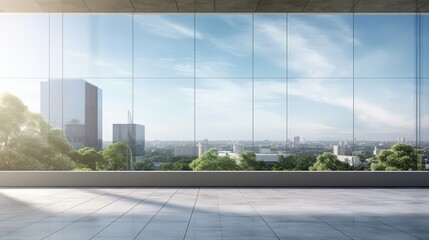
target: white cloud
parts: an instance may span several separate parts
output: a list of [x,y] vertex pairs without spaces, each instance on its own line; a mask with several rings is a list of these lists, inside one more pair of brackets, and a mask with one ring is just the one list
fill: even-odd
[[88,52],[69,51],[65,51],[64,54],[67,57],[64,74],[64,77],[76,77],[87,76],[106,77],[110,76],[131,77],[132,73],[132,62],[130,58],[128,62],[121,61],[121,59],[97,56],[92,55]]
[[151,15],[149,16],[143,16],[135,18],[137,23],[143,27],[146,30],[155,35],[163,37],[175,39],[184,38],[194,38],[194,35],[198,40],[204,37],[198,32],[194,32],[193,26],[186,26],[170,20],[164,16],[156,15]]

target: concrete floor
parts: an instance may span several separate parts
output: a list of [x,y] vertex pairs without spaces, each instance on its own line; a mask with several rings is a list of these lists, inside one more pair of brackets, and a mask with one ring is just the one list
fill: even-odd
[[384,239],[388,240],[429,239],[429,189],[362,189],[317,188],[313,189],[281,188],[187,188],[183,189],[169,188],[0,188],[0,239],[156,239],[202,239],[206,240],[223,239],[330,239],[366,239],[371,240]]

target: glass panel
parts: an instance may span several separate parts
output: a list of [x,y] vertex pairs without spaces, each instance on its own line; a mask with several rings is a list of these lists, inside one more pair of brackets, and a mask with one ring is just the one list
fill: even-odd
[[387,149],[397,142],[415,145],[415,132],[415,79],[411,78],[355,78],[355,131],[356,145],[355,150],[363,152],[368,159],[379,153],[383,149]]
[[[102,140],[101,148],[105,149],[111,143],[120,140],[113,139],[114,135],[113,133],[115,124],[127,124],[132,112],[132,78],[86,78],[87,85],[84,87],[88,88],[86,92],[93,90],[92,94],[97,95],[97,99],[95,96],[85,96],[87,101],[97,102],[97,106],[93,106],[93,109],[98,112],[93,114],[99,120],[90,124],[97,124],[97,134],[92,133],[96,139]],[[97,92],[90,88],[98,88]],[[89,108],[86,113],[90,113]],[[76,80],[68,80],[72,82]],[[86,119],[90,119],[89,115]],[[100,146],[99,144],[97,148],[101,147]],[[125,141],[122,138],[121,141]]]
[[[54,129],[51,132],[51,137],[56,136],[58,128],[63,130],[65,136],[62,142],[63,160],[65,165],[72,160],[75,164],[74,168],[82,170],[124,170],[129,169],[125,163],[113,162],[104,162],[100,155],[87,148],[91,148],[96,151],[100,151],[112,143],[113,139],[113,124],[127,124],[128,113],[132,111],[132,83],[131,79],[122,79],[118,78],[108,79],[95,78],[97,79],[52,79],[48,82],[43,82],[41,86],[42,96],[42,110],[45,116],[48,115],[51,123]],[[57,144],[51,142],[51,148]]]
[[[355,166],[361,165],[354,156],[366,161],[382,149],[386,149],[398,142],[422,146],[426,159],[429,154],[429,86],[428,14],[421,14],[420,35],[416,34],[416,14],[377,15],[361,14],[201,14],[141,15],[119,14],[54,14],[0,14],[0,25],[4,33],[0,39],[0,93],[8,92],[17,97],[1,95],[0,129],[0,169],[27,170],[116,170],[189,169],[188,163],[210,148],[217,148],[221,155],[237,159],[235,153],[247,150],[255,152],[258,160],[264,160],[260,155],[274,160],[282,153],[285,157],[307,153],[306,165],[289,169],[306,170],[319,153],[335,152],[340,160]],[[20,124],[13,136],[4,137],[6,130],[16,123]],[[416,48],[416,36],[420,36],[420,48]],[[28,112],[26,117],[10,112]],[[416,113],[421,113],[420,122],[416,121]],[[287,169],[287,163],[276,170]],[[240,166],[227,161],[234,168]],[[13,159],[12,165],[4,159]],[[19,107],[21,100],[26,107]]]
[[295,77],[353,77],[353,19],[352,15],[304,15],[290,14],[288,18],[288,76]]
[[138,164],[137,168],[148,170],[148,164],[154,163],[153,168],[158,169],[163,164],[182,160],[188,163],[194,158],[196,149],[194,145],[194,80],[191,78],[136,78],[134,84],[134,123],[144,125],[146,129],[146,150],[144,156],[137,157]]
[[255,77],[285,77],[286,75],[286,14],[264,15],[260,15],[258,14],[254,16],[254,73]]
[[421,61],[420,65],[421,69],[421,76],[424,77],[429,77],[429,15],[424,13],[421,17],[420,27],[421,33],[420,37],[421,37],[420,41],[421,53]]
[[[43,78],[10,78],[2,79],[0,86],[0,170],[72,170],[62,166],[61,149],[55,149],[50,147],[49,137],[50,135],[50,129],[48,121],[41,106],[40,94],[41,82],[47,80]],[[53,154],[55,153],[60,158],[50,159],[50,149]],[[61,138],[51,138],[54,144],[62,141]]]
[[197,35],[196,42],[196,73],[197,77],[252,77],[252,16],[248,14],[244,15],[201,15],[196,15],[196,31]]
[[0,28],[2,32],[0,39],[0,78],[7,77],[27,77],[31,78],[38,77],[47,77],[49,72],[49,18],[47,14],[0,14]]
[[194,33],[194,16],[188,14],[182,15],[177,14],[173,15],[134,15],[134,36],[135,76],[138,77],[194,77],[194,36],[201,37],[199,33]]
[[49,14],[49,27],[50,25],[49,34],[49,53],[48,51],[49,57],[49,77],[52,79],[61,79],[63,76],[63,23],[63,18],[62,14]]
[[218,150],[227,150],[232,151],[234,141],[252,148],[252,81],[248,78],[228,78],[224,79],[216,78],[197,78],[196,101],[196,136],[197,142],[207,139],[210,147],[218,148]]
[[423,160],[425,164],[423,169],[429,170],[429,94],[429,55],[429,14],[422,14],[420,20],[421,20],[420,24],[420,52],[420,65],[421,83],[420,96],[421,112],[420,127],[421,141],[420,145],[423,150]]
[[69,78],[102,77],[132,77],[132,19],[131,15],[115,14],[102,15],[74,14],[66,14],[64,18],[64,76]]
[[287,90],[286,88],[287,84],[285,78],[255,78],[254,87],[254,129],[255,145],[269,146],[269,150],[265,151],[268,153],[275,153],[286,150],[286,98]]
[[424,152],[424,157],[427,165],[425,166],[428,171],[429,169],[429,95],[427,94],[429,91],[429,78],[422,78],[422,82],[421,87],[422,85],[421,94],[421,127],[420,131],[421,137],[421,146]]
[[[290,78],[288,85],[289,89],[288,104],[288,110],[289,136],[292,142],[291,143],[290,153],[294,154],[301,153],[311,153],[317,155],[326,152],[333,152],[333,144],[341,147],[342,151],[337,152],[337,155],[344,156],[352,156],[353,130],[353,78]],[[356,162],[352,165],[357,165],[360,163]]]
[[355,15],[355,77],[415,77],[415,15],[403,15]]

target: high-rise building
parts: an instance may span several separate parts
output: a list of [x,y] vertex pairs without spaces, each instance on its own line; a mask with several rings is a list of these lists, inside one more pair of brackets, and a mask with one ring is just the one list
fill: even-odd
[[199,157],[205,153],[208,149],[207,145],[206,145],[199,143],[198,146],[198,157]]
[[297,145],[301,143],[301,137],[299,136],[295,136],[294,139],[294,144]]
[[81,79],[69,79],[65,80],[59,79],[50,79],[50,81],[41,81],[41,113],[49,120],[50,124],[54,127],[63,129],[67,139],[76,150],[84,147],[90,147],[98,150],[102,150],[102,90],[95,86]]
[[333,145],[333,153],[338,156],[341,155],[345,155],[345,147],[341,145]]
[[123,142],[129,145],[132,152],[133,157],[138,157],[144,155],[145,147],[145,126],[138,124],[113,124],[113,143],[119,142]]
[[358,166],[362,165],[362,162],[361,162],[359,157],[357,156],[338,155],[337,157],[340,162],[346,163],[351,166]]
[[375,146],[374,149],[373,153],[374,155],[378,155],[381,151],[382,149],[377,148],[377,146]]
[[244,148],[243,144],[235,143],[233,145],[233,152],[236,153],[242,152]]
[[398,137],[398,142],[401,143],[405,143],[405,137]]

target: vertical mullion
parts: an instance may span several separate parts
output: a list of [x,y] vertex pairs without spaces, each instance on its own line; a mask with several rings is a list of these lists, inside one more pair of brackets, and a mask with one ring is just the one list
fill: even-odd
[[288,109],[288,98],[289,100],[288,91],[288,86],[289,82],[288,75],[289,74],[288,67],[288,29],[289,31],[288,27],[289,19],[288,20],[289,14],[287,13],[285,13],[285,61],[285,67],[286,71],[285,76],[285,118],[286,116],[285,123],[285,149],[287,154],[288,148]]
[[196,0],[194,0],[194,4],[193,23],[193,32],[194,36],[193,37],[193,46],[194,50],[193,57],[193,62],[194,66],[193,73],[193,102],[194,114],[193,119],[194,123],[193,134],[194,157],[197,157],[198,153],[198,149],[196,145],[196,132],[197,126],[196,119],[197,121],[196,114],[196,65]]
[[254,135],[254,103],[255,101],[254,96],[255,98],[254,91],[254,12],[252,12],[252,148],[253,152],[255,150]]
[[[64,11],[62,8],[61,19],[61,116],[62,124],[61,122],[62,130],[65,137],[64,120]],[[64,164],[64,151],[63,147],[61,151],[62,153],[62,164]],[[62,137],[62,144],[64,147],[64,137]]]
[[[51,107],[50,103],[51,99],[51,53],[51,16],[50,9],[49,7],[48,20],[48,82],[47,80],[48,88],[48,121],[49,125],[48,136],[48,161],[50,166],[52,166],[51,149]],[[52,169],[47,169],[50,170]]]
[[[132,87],[132,92],[131,119],[132,137],[131,141],[133,144],[131,151],[130,165],[128,170],[134,170],[134,160],[135,156],[134,155],[136,152],[136,131],[134,124],[134,116],[135,112],[134,105],[134,75],[135,77],[134,70],[134,11],[131,18],[132,24],[131,23],[132,29],[132,34],[131,32],[132,38],[132,52],[131,56],[132,70],[132,77],[131,81]],[[130,139],[128,139],[128,145],[130,145]],[[130,136],[129,133],[128,136]],[[132,138],[134,137],[135,139]]]
[[353,41],[352,52],[352,156],[355,149],[355,102],[355,13],[353,8],[352,19],[352,37]]

